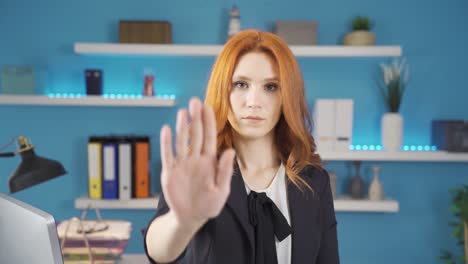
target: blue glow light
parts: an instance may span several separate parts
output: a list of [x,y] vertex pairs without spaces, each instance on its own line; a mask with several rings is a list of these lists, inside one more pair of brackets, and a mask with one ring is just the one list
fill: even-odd
[[170,99],[175,99],[175,95],[173,94],[171,94],[170,97]]
[[109,99],[109,95],[108,94],[104,94],[103,97],[107,99],[108,97]]
[[[420,152],[429,151],[436,151],[437,147],[436,146],[424,145],[403,145],[401,148],[402,151],[411,151],[415,152],[420,151]],[[349,145],[349,150],[358,150],[356,151],[362,150],[367,151],[365,150],[376,151],[380,151],[384,148],[380,145],[368,145],[362,144],[364,145],[359,145],[355,144],[357,145]]]

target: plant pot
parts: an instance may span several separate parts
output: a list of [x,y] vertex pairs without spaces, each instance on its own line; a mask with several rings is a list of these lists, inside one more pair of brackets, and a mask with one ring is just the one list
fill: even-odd
[[344,42],[344,45],[355,46],[366,46],[375,45],[375,36],[372,32],[361,30],[357,30],[359,31],[354,31],[349,33],[345,35],[343,42]]
[[403,117],[398,113],[387,113],[382,116],[381,125],[381,139],[382,145],[385,151],[390,151],[392,152],[396,151],[400,151],[402,143],[403,133]]

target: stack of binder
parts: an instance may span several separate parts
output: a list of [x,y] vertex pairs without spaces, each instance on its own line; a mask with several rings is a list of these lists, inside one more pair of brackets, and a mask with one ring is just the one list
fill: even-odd
[[88,166],[89,188],[89,198],[96,199],[119,199],[126,200],[136,198],[146,198],[150,197],[150,141],[148,136],[143,136],[127,135],[125,136],[90,136],[88,139]]

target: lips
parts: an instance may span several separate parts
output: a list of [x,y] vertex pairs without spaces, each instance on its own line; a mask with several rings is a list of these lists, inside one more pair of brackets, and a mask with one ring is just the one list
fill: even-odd
[[265,120],[263,118],[256,116],[245,116],[247,117],[243,117],[243,119],[254,120]]

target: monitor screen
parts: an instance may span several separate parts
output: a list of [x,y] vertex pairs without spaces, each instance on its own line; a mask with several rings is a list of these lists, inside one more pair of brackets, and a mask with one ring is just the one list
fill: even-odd
[[53,216],[32,206],[11,197],[5,194],[0,193],[0,263],[31,264],[29,263],[42,264],[63,264],[57,230]]

